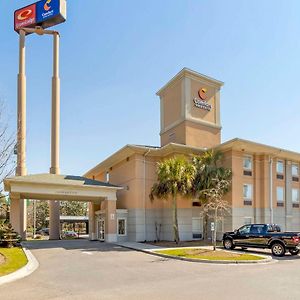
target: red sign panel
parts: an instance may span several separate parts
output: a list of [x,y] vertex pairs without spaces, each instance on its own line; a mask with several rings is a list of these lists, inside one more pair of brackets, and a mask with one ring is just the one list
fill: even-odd
[[15,30],[26,27],[36,23],[36,5],[34,4],[23,8],[16,11],[15,10],[14,19],[14,24]]

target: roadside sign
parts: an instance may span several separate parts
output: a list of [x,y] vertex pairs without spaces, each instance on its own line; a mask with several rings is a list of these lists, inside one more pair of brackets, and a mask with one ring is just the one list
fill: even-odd
[[17,10],[14,13],[14,28],[17,33],[20,29],[25,27],[29,28],[33,28],[40,25],[43,29],[54,26],[66,21],[66,0],[42,0],[37,2]]
[[214,231],[215,229],[215,223],[213,222],[211,222],[211,231]]

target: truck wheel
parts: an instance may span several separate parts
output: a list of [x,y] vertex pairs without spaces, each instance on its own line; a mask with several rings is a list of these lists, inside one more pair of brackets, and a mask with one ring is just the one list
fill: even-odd
[[275,256],[280,257],[284,256],[285,252],[285,247],[280,243],[274,243],[271,248],[272,254]]
[[291,255],[295,255],[299,254],[300,250],[298,249],[289,249],[289,251]]
[[232,240],[230,239],[226,239],[223,241],[223,245],[226,250],[231,250],[235,248],[235,247]]

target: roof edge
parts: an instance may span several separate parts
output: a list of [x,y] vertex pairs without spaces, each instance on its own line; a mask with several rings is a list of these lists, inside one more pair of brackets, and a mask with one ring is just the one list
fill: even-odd
[[160,96],[160,94],[177,80],[184,76],[185,75],[191,75],[197,77],[210,83],[217,87],[220,87],[224,85],[224,82],[220,81],[208,76],[192,70],[188,68],[185,67],[180,71],[167,82],[163,87],[159,89],[156,93],[157,96]]

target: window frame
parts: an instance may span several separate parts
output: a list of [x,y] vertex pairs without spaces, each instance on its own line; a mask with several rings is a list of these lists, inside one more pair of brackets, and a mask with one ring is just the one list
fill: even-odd
[[[117,220],[117,232],[118,236],[127,236],[127,218],[125,217],[118,217]],[[124,221],[124,229],[125,233],[124,234],[120,234],[119,231],[119,227],[120,229],[119,225],[119,221],[123,221],[122,220]]]
[[[285,198],[285,188],[282,186],[277,186],[276,189],[276,200],[277,206],[282,207],[284,206]],[[279,200],[278,193],[279,190],[282,190],[282,201],[280,198]]]
[[[299,177],[299,164],[297,163],[292,163],[291,169],[292,177]],[[292,167],[296,167],[297,168],[297,172],[295,175],[293,172],[294,168]]]
[[[298,208],[300,205],[300,201],[299,196],[300,192],[299,194],[299,188],[292,188],[292,205],[294,208]],[[294,198],[294,191],[298,192],[297,193],[297,198],[295,202]]]
[[[277,160],[276,163],[276,173],[282,175],[284,175],[284,170],[285,166],[284,165],[284,161],[282,160]],[[282,173],[279,169],[278,171],[278,165],[281,164],[282,164]]]
[[[248,171],[252,171],[253,169],[253,160],[252,156],[248,155],[244,155],[246,156],[243,156],[243,170]],[[250,168],[246,167],[245,166],[244,162],[245,162],[246,159],[250,159]]]
[[[252,202],[253,198],[253,184],[249,183],[244,183],[243,186],[243,199],[246,200],[251,200]],[[250,192],[250,197],[245,196],[244,193],[245,189],[244,191],[245,186],[249,186],[251,187]]]
[[[253,200],[253,184],[251,183],[244,183],[243,186],[243,201],[245,206],[252,206]],[[250,197],[245,197],[244,193],[245,189],[245,186],[251,187],[250,190]]]

